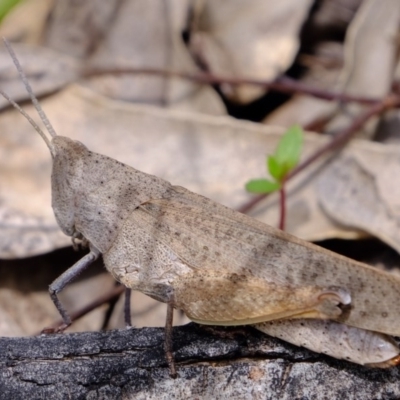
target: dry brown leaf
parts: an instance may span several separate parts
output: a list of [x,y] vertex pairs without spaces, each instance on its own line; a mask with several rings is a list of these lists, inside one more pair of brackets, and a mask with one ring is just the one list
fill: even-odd
[[[154,2],[131,0],[120,2],[110,2],[106,5],[102,2],[79,2],[62,0],[57,2],[46,35],[46,45],[57,50],[82,58],[86,63],[88,69],[122,68],[133,69],[162,69],[183,71],[193,73],[198,70],[183,41],[182,35],[186,22],[188,10],[188,1],[176,1]],[[109,97],[135,102],[146,103],[219,115],[226,113],[225,107],[218,95],[210,86],[201,85],[182,79],[168,77],[131,74],[114,75],[110,74],[92,78],[86,82],[88,86]]]
[[[294,124],[298,124],[302,126],[306,126],[318,120],[328,120],[333,117],[336,109],[335,102],[324,100],[315,97],[296,94],[288,101],[266,116],[262,123],[273,125],[284,126],[288,127]],[[321,89],[331,90],[336,86],[341,70],[341,63],[339,62],[332,65],[328,65],[313,63],[308,71],[302,79],[303,82],[311,87],[317,87]],[[334,59],[341,60],[343,50],[343,46],[336,42],[322,42],[315,51],[315,57],[325,57],[329,59]]]
[[[281,74],[291,65],[299,47],[299,33],[313,3],[309,0],[298,0],[294,2],[290,0],[273,1],[259,0],[244,1],[240,0],[228,0],[223,1],[201,0],[201,6],[196,8],[195,23],[192,31],[191,48],[193,53],[212,73],[231,76],[248,77],[256,79],[272,80]],[[266,93],[264,88],[249,86],[238,86],[222,85],[221,89],[227,97],[236,102],[247,103]]]
[[[37,97],[51,93],[71,82],[75,81],[78,77],[80,73],[80,67],[78,61],[71,57],[55,51],[41,47],[21,44],[13,44],[13,47],[18,55],[19,60]],[[30,98],[26,90],[21,82],[17,71],[9,54],[6,50],[4,46],[0,46],[0,87],[4,91],[15,101],[20,101]],[[8,101],[0,95],[0,109],[9,106]]]
[[[333,90],[347,94],[376,98],[383,98],[390,90],[396,64],[397,52],[397,45],[396,38],[400,23],[400,8],[397,0],[368,0],[363,2],[348,29],[344,46],[344,67],[339,76],[334,74],[324,74],[325,82],[314,78],[318,71],[311,72],[312,83],[318,87]],[[265,119],[265,123],[282,125],[287,126],[295,122],[305,125],[313,121],[335,114],[334,118],[327,126],[327,131],[333,133],[349,124],[365,107],[354,103],[339,104],[304,96],[294,96],[294,98]],[[371,137],[376,127],[377,119],[371,121],[363,127],[362,132],[363,137]],[[320,65],[314,68],[319,69]],[[310,82],[309,78],[306,82]]]
[[317,187],[318,199],[324,211],[334,220],[345,226],[354,227],[362,229],[379,238],[400,252],[400,236],[399,232],[400,220],[400,208],[398,182],[400,175],[400,148],[396,148],[395,151],[385,153],[384,157],[373,154],[355,154],[351,155],[344,153],[329,166],[322,174],[318,181]]
[[[283,129],[234,120],[228,117],[214,117],[129,104],[110,100],[81,87],[74,85],[43,101],[43,106],[58,133],[81,141],[94,151],[106,154],[141,170],[164,178],[234,208],[242,204],[251,197],[243,188],[248,179],[265,176],[265,155],[274,151]],[[58,230],[50,205],[50,158],[47,148],[35,132],[19,114],[12,110],[2,113],[0,120],[1,142],[0,170],[1,180],[0,195],[1,213],[0,258],[23,257],[48,251],[69,244],[69,239]],[[294,179],[289,185],[289,232],[306,239],[320,239],[339,236],[358,237],[361,229],[381,237],[374,227],[366,228],[367,221],[350,229],[343,228],[338,220],[333,220],[334,216],[323,213],[319,205],[320,200],[316,185],[330,165],[323,167],[322,161],[315,164],[305,173]],[[380,144],[355,141],[342,153],[352,157],[364,166],[369,165],[377,181],[382,180],[383,168],[396,167],[398,148],[394,146],[388,147]],[[263,221],[275,226],[278,216],[277,198],[272,196],[252,214]],[[329,139],[307,133],[305,143],[304,158]],[[390,245],[397,241],[396,232],[389,231],[385,235],[391,239]],[[382,200],[397,205],[390,197],[384,195]],[[381,220],[381,229],[392,222]],[[346,208],[346,201],[341,201],[340,207]]]
[[[16,53],[21,60],[37,96],[44,94],[78,78],[76,68],[85,69],[86,71],[123,68],[134,69],[142,68],[175,70],[196,73],[198,69],[182,39],[182,35],[187,23],[188,1],[172,0],[164,2],[153,2],[130,0],[122,2],[114,2],[55,0],[50,16],[42,27],[42,44],[50,49],[26,46],[21,49],[16,45]],[[105,95],[133,102],[140,102],[219,115],[227,113],[224,104],[212,87],[177,78],[140,74],[104,74],[84,80],[87,85]],[[14,93],[20,94],[21,85],[7,80],[7,85],[1,87],[10,93],[15,100],[21,100]],[[25,29],[24,12],[13,14],[13,24],[23,30]],[[11,38],[31,44],[29,35],[10,33]],[[8,67],[12,62],[8,54],[3,49],[0,61]],[[50,55],[56,55],[60,60],[52,60]],[[17,76],[14,68],[11,73],[13,78]],[[25,7],[31,7],[32,3],[28,2]],[[40,90],[45,84],[48,89]],[[8,33],[7,26],[3,31]],[[49,76],[49,69],[53,71]]]
[[[92,0],[88,1],[54,0],[54,5],[49,19],[46,26],[42,44],[62,53],[84,60],[95,50],[103,38],[107,36],[108,30],[112,28],[114,18],[119,9],[121,1],[110,1]],[[134,20],[134,15],[130,17]]]
[[[376,98],[382,98],[390,92],[397,60],[398,45],[396,38],[399,32],[400,20],[400,7],[397,0],[366,0],[361,5],[347,32],[345,46],[345,66],[338,86],[340,90],[347,94]],[[338,106],[338,115],[327,125],[327,131],[333,133],[349,125],[355,116],[367,107],[353,103],[349,103]],[[378,119],[374,118],[364,125],[359,134],[366,138],[371,138],[375,131]]]
[[328,31],[340,32],[346,29],[353,17],[355,12],[363,1],[364,0],[321,0],[312,18],[313,30],[316,34]]
[[[378,128],[374,139],[381,142],[399,144],[400,142],[400,111],[396,109],[389,111],[383,115]],[[398,59],[394,75],[394,82],[400,82],[400,61]]]

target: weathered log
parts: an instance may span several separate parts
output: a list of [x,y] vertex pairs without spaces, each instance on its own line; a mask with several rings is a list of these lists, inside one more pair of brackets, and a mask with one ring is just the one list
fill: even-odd
[[0,399],[195,399],[391,399],[400,397],[400,368],[384,369],[372,369],[336,360],[290,345],[249,328],[211,328],[190,324],[185,326],[174,328],[174,352],[179,374],[177,379],[170,378],[163,351],[164,330],[160,328],[129,329],[116,331],[64,334],[32,337],[0,339]]

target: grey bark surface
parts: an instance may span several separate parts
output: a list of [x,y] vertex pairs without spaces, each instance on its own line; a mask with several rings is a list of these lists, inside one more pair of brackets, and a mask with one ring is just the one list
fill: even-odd
[[163,351],[164,329],[158,328],[128,329],[108,332],[63,334],[22,338],[0,338],[0,399],[193,399],[392,399],[400,397],[400,369],[396,368],[383,370],[366,368],[328,358],[285,343],[249,328],[211,328],[190,324],[185,326],[174,328],[174,351],[179,376],[175,380],[170,378]]

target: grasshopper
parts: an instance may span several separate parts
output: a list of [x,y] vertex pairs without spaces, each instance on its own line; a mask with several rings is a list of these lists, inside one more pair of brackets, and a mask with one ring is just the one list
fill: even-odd
[[64,234],[88,244],[89,252],[49,286],[50,295],[64,322],[56,331],[62,331],[71,324],[71,319],[58,298],[58,292],[101,255],[107,270],[122,284],[167,304],[165,352],[171,375],[176,375],[172,351],[172,308],[181,309],[192,320],[200,324],[221,325],[254,325],[257,329],[297,345],[361,364],[384,367],[400,363],[399,348],[388,335],[400,335],[400,278],[326,250],[281,231],[199,195],[152,175],[146,174],[109,157],[92,152],[82,143],[57,135],[39,104],[10,45],[4,41],[34,105],[50,137],[46,135],[29,115],[5,93],[0,93],[27,118],[46,143],[52,158],[52,206],[57,221]]

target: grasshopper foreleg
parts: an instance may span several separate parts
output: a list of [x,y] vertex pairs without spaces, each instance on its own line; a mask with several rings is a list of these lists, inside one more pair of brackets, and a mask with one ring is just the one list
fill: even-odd
[[63,320],[63,324],[56,328],[46,328],[41,332],[46,333],[52,333],[61,332],[65,330],[71,323],[71,319],[69,315],[61,303],[57,295],[66,285],[74,279],[82,272],[99,257],[100,253],[97,249],[91,248],[90,253],[86,255],[60,276],[49,286],[49,292],[52,300],[60,314]]

